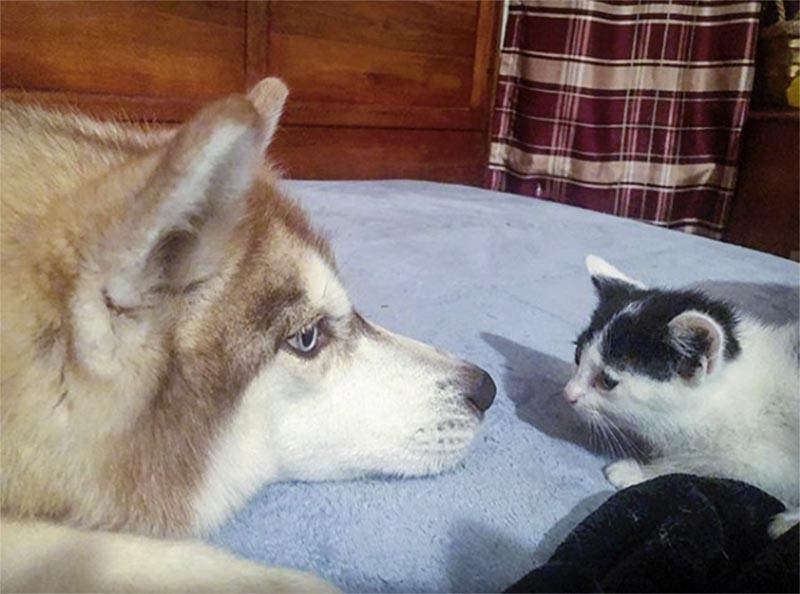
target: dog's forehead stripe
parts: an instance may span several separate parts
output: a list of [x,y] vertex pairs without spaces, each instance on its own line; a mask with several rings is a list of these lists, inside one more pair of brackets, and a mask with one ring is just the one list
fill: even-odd
[[351,306],[348,296],[335,271],[326,260],[315,251],[312,251],[302,267],[302,274],[309,302],[315,307],[326,310],[331,316],[335,317],[347,315],[351,310]]

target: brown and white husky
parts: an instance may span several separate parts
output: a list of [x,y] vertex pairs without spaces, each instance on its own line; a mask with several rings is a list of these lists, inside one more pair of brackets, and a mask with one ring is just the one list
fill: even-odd
[[185,538],[210,530],[265,483],[289,479],[341,479],[371,473],[416,475],[441,471],[462,459],[496,390],[487,373],[453,356],[383,330],[358,316],[339,280],[331,251],[294,204],[281,195],[275,173],[263,159],[286,99],[286,87],[277,79],[265,79],[246,96],[232,96],[208,106],[177,131],[159,131],[4,103],[2,107],[2,360],[2,534],[2,590],[80,591],[169,590],[323,590],[331,587],[305,573],[259,567]]

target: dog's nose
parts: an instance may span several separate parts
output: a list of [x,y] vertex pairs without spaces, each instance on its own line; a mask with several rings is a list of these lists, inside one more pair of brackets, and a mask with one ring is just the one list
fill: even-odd
[[496,386],[490,375],[479,368],[480,378],[475,383],[476,387],[467,395],[467,399],[481,412],[485,412],[490,407],[494,400],[496,393]]

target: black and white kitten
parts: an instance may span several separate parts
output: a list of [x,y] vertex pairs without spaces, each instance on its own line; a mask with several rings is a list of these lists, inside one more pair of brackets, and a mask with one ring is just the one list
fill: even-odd
[[797,323],[769,327],[700,292],[649,289],[594,255],[585,261],[600,300],[588,328],[578,336],[575,357],[577,369],[564,390],[566,399],[585,420],[602,427],[616,427],[636,434],[650,445],[653,455],[646,464],[629,457],[612,463],[604,469],[607,479],[619,489],[665,474],[678,472],[736,479],[755,485],[782,501],[788,510],[774,518],[768,530],[776,538],[800,520],[800,346]]

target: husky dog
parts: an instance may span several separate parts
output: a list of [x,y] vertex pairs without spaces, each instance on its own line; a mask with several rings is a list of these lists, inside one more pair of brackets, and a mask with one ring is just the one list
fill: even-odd
[[258,567],[184,538],[209,531],[267,482],[291,479],[344,479],[371,473],[418,475],[443,471],[463,458],[496,391],[491,378],[481,369],[433,348],[390,333],[358,316],[338,278],[331,250],[278,188],[276,173],[263,161],[288,92],[278,79],[265,79],[246,96],[233,96],[212,104],[176,131],[159,131],[3,103],[2,110],[2,441],[2,590],[153,590],[319,590],[331,587],[303,573]]
[[610,464],[605,471],[607,479],[619,489],[665,474],[681,472],[736,479],[756,485],[780,500],[791,509],[775,517],[768,530],[776,537],[797,523],[800,490],[800,346],[797,323],[769,327],[700,292],[647,289],[598,257],[588,256],[587,265],[600,300],[587,329],[576,339],[576,372],[565,388],[566,399],[585,419],[607,433],[620,428],[642,437],[652,448],[655,456],[644,465],[630,457]]

